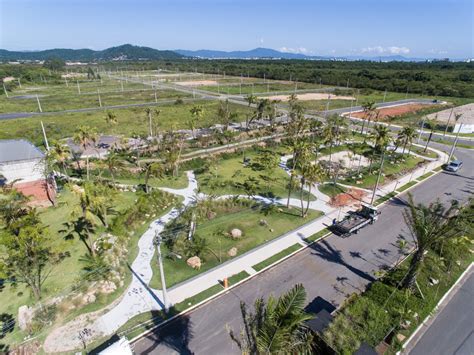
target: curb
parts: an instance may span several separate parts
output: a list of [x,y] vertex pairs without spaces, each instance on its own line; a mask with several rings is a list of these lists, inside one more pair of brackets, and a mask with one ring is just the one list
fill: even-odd
[[[440,305],[448,298],[458,285],[463,281],[465,276],[469,273],[474,266],[474,263],[471,263],[464,271],[450,288],[443,296],[427,317],[424,319],[411,335],[404,343],[402,346],[402,350],[399,351],[395,354],[399,355],[403,354],[406,348],[427,324],[431,320],[435,320],[440,313],[436,313],[440,310]],[[413,346],[417,346],[416,345],[419,340],[418,338],[414,343]],[[426,330],[429,329],[429,325]],[[421,336],[425,333],[423,332]]]

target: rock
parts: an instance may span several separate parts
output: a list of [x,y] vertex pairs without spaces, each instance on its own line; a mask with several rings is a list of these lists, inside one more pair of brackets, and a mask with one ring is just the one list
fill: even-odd
[[211,220],[211,219],[215,218],[216,214],[217,213],[213,211],[209,211],[207,214],[207,219]]
[[236,228],[235,228],[231,230],[231,237],[234,239],[238,239],[242,237],[242,231],[240,229]]
[[268,230],[272,233],[275,231],[273,230],[275,229],[271,228]]
[[396,336],[397,340],[401,343],[403,343],[406,338],[406,336],[402,335],[404,334],[398,333]]
[[187,265],[195,269],[199,270],[201,266],[201,259],[197,256],[196,256],[189,258],[187,261]]
[[268,223],[265,219],[261,219],[259,222],[260,225],[263,226],[267,226],[268,224]]
[[431,277],[429,279],[430,286],[431,285],[433,286],[438,284],[439,282],[439,280],[437,279],[435,279]]
[[82,303],[87,304],[88,304],[92,303],[96,301],[96,296],[93,294],[86,294],[84,298],[84,302]]
[[24,331],[28,329],[31,323],[34,313],[34,309],[31,307],[26,306],[28,305],[24,305],[19,307],[18,312],[18,325],[20,329]]
[[100,285],[99,292],[106,294],[109,294],[114,292],[117,288],[116,284],[114,282],[110,281],[102,281]]
[[236,247],[233,247],[227,252],[228,256],[233,257],[237,255],[237,251],[238,251]]
[[401,327],[404,329],[408,329],[410,327],[411,323],[411,321],[409,320],[404,320],[406,321],[402,322]]

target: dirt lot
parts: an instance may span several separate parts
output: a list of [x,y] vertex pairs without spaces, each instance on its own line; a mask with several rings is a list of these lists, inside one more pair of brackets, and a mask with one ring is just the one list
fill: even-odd
[[[379,119],[381,119],[389,116],[393,117],[402,115],[408,113],[412,113],[429,107],[433,107],[433,105],[423,104],[407,104],[405,105],[401,105],[390,107],[379,109],[377,111],[379,114]],[[366,116],[364,112],[355,112],[357,113],[352,113],[351,117],[364,118]]]
[[185,86],[189,86],[193,87],[198,86],[209,86],[218,85],[218,82],[214,80],[202,80],[198,81],[187,81],[175,82],[175,84]]
[[[346,100],[350,100],[354,99],[353,97],[349,96],[340,96],[332,94],[324,93],[305,93],[303,94],[299,94],[298,93],[297,98],[302,101],[317,100],[326,100],[331,99]],[[265,97],[271,100],[289,101],[289,95],[275,95],[273,96]]]
[[366,194],[364,191],[356,189],[351,189],[345,193],[342,193],[335,196],[330,200],[330,205],[334,207],[355,206],[360,206],[361,202]]
[[[341,163],[346,168],[350,169],[354,168],[358,166],[360,159],[361,166],[364,167],[369,165],[369,160],[365,157],[361,156],[357,154],[353,154],[349,151],[341,151],[332,154],[332,159],[331,157],[332,162],[337,162]],[[329,161],[329,154],[318,159],[319,160],[324,160]]]
[[[474,122],[474,103],[470,103],[465,105],[459,106],[452,109],[451,108],[431,114],[427,115],[427,118],[431,119],[435,119],[440,122],[447,123],[449,119],[453,125],[455,114],[462,114],[460,122],[466,123],[470,123]],[[450,120],[450,115],[451,115],[451,119]],[[452,110],[452,115],[451,114]]]

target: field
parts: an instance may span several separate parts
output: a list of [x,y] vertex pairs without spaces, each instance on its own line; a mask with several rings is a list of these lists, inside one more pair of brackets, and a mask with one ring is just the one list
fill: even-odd
[[[84,125],[95,127],[97,131],[103,134],[113,134],[129,136],[133,134],[146,134],[148,130],[148,120],[144,106],[112,110],[116,114],[118,123],[114,126],[105,121],[106,111],[81,112],[47,116],[42,116],[41,120],[44,124],[49,139],[57,139],[71,137],[79,126]],[[173,128],[180,129],[189,129],[188,122],[191,118],[190,109],[195,105],[201,105],[204,111],[202,119],[196,123],[196,127],[206,127],[216,123],[218,102],[214,101],[197,101],[193,103],[175,104],[167,104],[156,107],[160,112],[156,122],[160,130],[165,130]],[[8,139],[25,138],[38,145],[42,144],[40,119],[35,117],[18,119],[0,120],[0,139]],[[229,103],[229,107],[234,112],[238,112],[238,121],[244,121],[246,114],[252,111],[246,106]]]
[[[378,119],[382,120],[388,117],[394,117],[417,112],[424,109],[430,108],[435,109],[439,109],[439,105],[415,104],[407,104],[405,105],[400,105],[384,108],[377,109],[376,111],[378,115]],[[351,117],[362,118],[366,119],[367,115],[363,112],[355,112],[357,113],[352,113]]]
[[279,92],[288,92],[290,93],[296,90],[320,89],[320,86],[316,84],[296,82],[278,82],[269,81],[265,82],[260,81],[260,82],[251,84],[247,83],[233,83],[232,85],[206,86],[201,86],[200,89],[222,94],[237,95],[260,94]]

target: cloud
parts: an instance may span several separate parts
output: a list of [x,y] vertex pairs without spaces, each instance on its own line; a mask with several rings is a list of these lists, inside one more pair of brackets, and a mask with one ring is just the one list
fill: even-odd
[[377,46],[373,46],[375,47],[370,47],[362,48],[361,52],[364,53],[369,53],[388,54],[406,54],[410,53],[410,49],[406,47],[391,46],[387,47]]
[[278,49],[280,50],[278,51],[289,53],[302,54],[306,54],[311,53],[307,48],[301,47],[294,48],[286,47],[282,47]]

